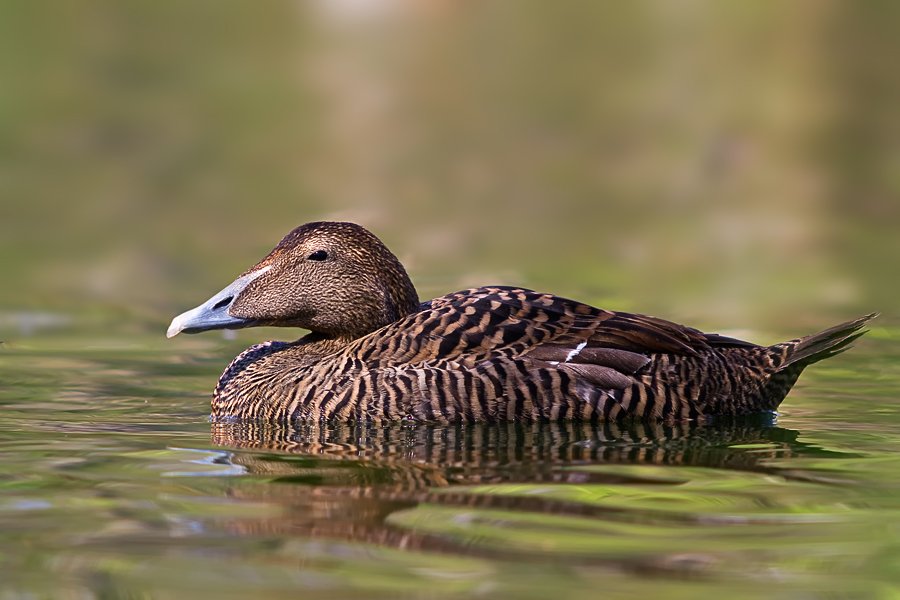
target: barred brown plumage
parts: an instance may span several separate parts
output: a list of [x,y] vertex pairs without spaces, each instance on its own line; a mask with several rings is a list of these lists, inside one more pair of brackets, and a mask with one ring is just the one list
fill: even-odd
[[845,350],[875,313],[807,337],[767,347],[690,328],[650,316],[603,310],[561,297],[513,287],[483,287],[457,292],[420,304],[414,287],[398,259],[373,234],[353,223],[316,222],[300,226],[287,235],[269,255],[204,304],[173,319],[167,335],[263,325],[303,327],[312,333],[294,342],[268,342],[251,347],[236,358],[220,377],[212,402],[212,419],[335,420],[417,420],[441,422],[527,420],[615,420],[626,419],[684,421],[706,415],[743,415],[776,409],[807,365]]

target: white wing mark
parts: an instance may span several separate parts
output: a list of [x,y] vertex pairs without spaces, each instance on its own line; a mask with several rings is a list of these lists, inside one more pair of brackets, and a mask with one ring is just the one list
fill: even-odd
[[589,342],[585,341],[580,343],[576,348],[569,352],[565,360],[566,363],[571,362],[571,360],[575,358],[584,348]]

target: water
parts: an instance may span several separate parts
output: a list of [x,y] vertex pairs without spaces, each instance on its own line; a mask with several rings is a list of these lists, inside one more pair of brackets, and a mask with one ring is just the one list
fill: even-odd
[[140,335],[100,343],[48,335],[0,347],[0,598],[348,598],[508,598],[682,597],[699,598],[896,598],[900,590],[900,336],[877,328],[850,352],[809,369],[776,417],[669,425],[504,424],[440,427],[416,424],[273,427],[207,424],[209,394],[220,371],[248,341],[200,337],[177,343]]

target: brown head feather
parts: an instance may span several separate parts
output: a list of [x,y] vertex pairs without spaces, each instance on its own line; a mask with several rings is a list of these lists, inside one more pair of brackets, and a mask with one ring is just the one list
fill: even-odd
[[266,325],[302,327],[331,337],[355,339],[395,321],[415,311],[418,306],[417,294],[402,264],[375,236],[361,226],[350,223],[315,222],[298,227],[284,237],[266,257],[247,271],[245,275],[270,266],[269,271],[250,282],[229,308],[229,314],[237,318],[252,319]]

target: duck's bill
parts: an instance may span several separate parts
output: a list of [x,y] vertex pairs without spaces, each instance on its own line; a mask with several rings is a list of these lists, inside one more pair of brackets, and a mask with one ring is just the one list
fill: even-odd
[[171,338],[180,333],[192,334],[219,329],[239,329],[258,325],[260,321],[252,319],[244,319],[231,316],[228,311],[234,300],[248,284],[268,270],[268,267],[242,276],[201,305],[174,318],[167,331],[167,337]]

